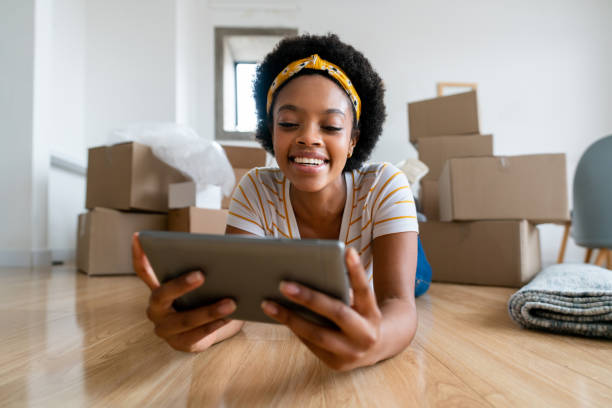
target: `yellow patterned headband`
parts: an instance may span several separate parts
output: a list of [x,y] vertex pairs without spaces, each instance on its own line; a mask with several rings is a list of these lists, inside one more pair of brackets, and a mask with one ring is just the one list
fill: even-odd
[[325,71],[335,79],[337,80],[347,93],[355,109],[357,122],[359,121],[361,109],[361,101],[352,83],[348,77],[337,65],[322,59],[316,54],[309,57],[295,61],[286,66],[276,77],[272,83],[267,94],[267,105],[266,109],[269,114],[274,94],[279,87],[291,77],[300,71],[305,68]]

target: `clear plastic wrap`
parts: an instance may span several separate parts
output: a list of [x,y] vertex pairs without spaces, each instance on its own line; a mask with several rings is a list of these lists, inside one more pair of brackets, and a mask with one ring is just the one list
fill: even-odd
[[110,133],[108,143],[112,144],[132,141],[150,146],[154,154],[161,160],[174,167],[193,180],[196,184],[198,192],[204,191],[210,185],[220,186],[222,192],[226,197],[231,194],[236,181],[233,170],[222,147],[215,141],[202,138],[190,127],[174,123],[140,123],[114,130]]

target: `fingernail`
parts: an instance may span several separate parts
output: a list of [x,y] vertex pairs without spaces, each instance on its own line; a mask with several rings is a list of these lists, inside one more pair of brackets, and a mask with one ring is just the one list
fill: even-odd
[[236,306],[235,302],[230,300],[229,301],[225,301],[220,305],[219,305],[217,309],[219,313],[223,314],[227,314],[232,312],[235,310]]
[[189,273],[186,278],[186,282],[189,284],[192,284],[201,281],[203,277],[202,273],[199,271],[196,271]]
[[274,315],[278,314],[278,309],[275,305],[268,301],[265,301],[265,300],[261,302],[261,306],[264,311],[269,314]]
[[350,261],[354,264],[359,262],[359,256],[356,250],[352,248],[351,247],[349,258],[350,256]]
[[296,285],[292,283],[288,282],[281,282],[279,288],[281,291],[290,295],[298,295],[300,291],[299,287]]

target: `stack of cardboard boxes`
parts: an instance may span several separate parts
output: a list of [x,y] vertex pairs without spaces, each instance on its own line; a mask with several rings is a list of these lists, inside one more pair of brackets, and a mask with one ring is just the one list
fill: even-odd
[[[176,169],[168,165],[154,156],[150,147],[134,142],[129,142],[108,146],[102,146],[89,149],[87,177],[86,207],[89,211],[79,216],[77,238],[77,268],[89,275],[103,275],[132,274],[131,237],[134,232],[144,230],[167,230],[204,233],[224,233],[227,215],[226,209],[196,207],[195,184]],[[251,161],[239,161],[238,165],[248,164],[252,167],[265,165],[265,152],[260,148],[227,147],[226,152],[232,164],[237,167],[232,159],[233,155],[252,157]],[[192,184],[192,199],[185,198],[185,191],[189,192],[184,183]],[[168,209],[171,202],[181,202],[181,208]],[[170,186],[182,184],[184,188],[171,192]],[[244,173],[243,167],[234,168],[237,175]],[[219,195],[217,203],[222,199]],[[230,203],[225,199],[224,204]]]
[[408,104],[410,141],[417,146],[419,157],[431,170],[421,181],[420,200],[422,209],[429,221],[420,224],[421,240],[433,269],[434,281],[518,287],[526,283],[541,269],[539,236],[534,224],[548,222],[566,222],[569,218],[566,181],[565,158],[564,154],[547,154],[504,157],[494,157],[492,135],[480,135],[479,130],[476,91],[441,97]]

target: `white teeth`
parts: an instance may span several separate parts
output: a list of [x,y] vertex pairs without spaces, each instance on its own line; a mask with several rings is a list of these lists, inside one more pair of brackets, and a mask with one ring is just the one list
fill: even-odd
[[293,160],[297,163],[301,164],[320,165],[324,163],[324,161],[319,159],[313,158],[297,157]]

